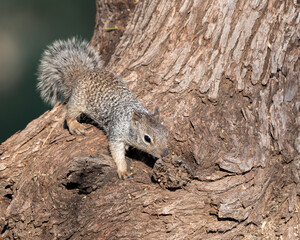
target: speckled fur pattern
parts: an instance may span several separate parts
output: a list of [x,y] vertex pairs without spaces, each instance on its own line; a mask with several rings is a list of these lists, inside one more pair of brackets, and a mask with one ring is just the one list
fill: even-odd
[[64,99],[66,103],[66,120],[71,134],[84,134],[84,129],[82,125],[78,123],[76,119],[83,113],[102,126],[107,134],[111,153],[116,163],[119,177],[124,178],[130,176],[127,167],[125,159],[125,149],[128,146],[133,146],[156,157],[162,157],[167,155],[168,151],[168,132],[161,124],[156,114],[150,114],[135,98],[130,90],[120,77],[108,71],[104,68],[99,55],[96,50],[85,41],[80,41],[75,38],[64,41],[56,41],[44,52],[38,72],[38,88],[41,92],[42,98],[47,102],[54,104],[59,100]]

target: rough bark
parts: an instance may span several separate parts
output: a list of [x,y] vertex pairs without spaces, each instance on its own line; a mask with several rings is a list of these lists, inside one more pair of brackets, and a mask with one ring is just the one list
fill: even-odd
[[[172,154],[167,158],[158,160],[154,165],[150,158],[142,154],[131,153],[136,159],[128,158],[133,167],[134,178],[124,181],[118,180],[113,162],[108,152],[106,138],[100,130],[90,124],[86,136],[74,137],[64,127],[64,111],[60,105],[33,121],[21,132],[17,133],[0,146],[0,226],[3,238],[18,239],[146,239],[299,239],[300,235],[300,154],[300,141],[299,46],[299,5],[297,1],[235,1],[231,0],[139,1],[133,13],[123,24],[128,23],[122,32],[103,32],[103,21],[108,26],[112,20],[100,14],[108,8],[108,3],[97,0],[98,11],[94,36],[91,42],[100,49],[107,49],[107,68],[121,75],[141,102],[149,109],[159,106],[161,111],[161,119],[170,132],[170,145]],[[100,39],[104,36],[108,39],[114,34],[112,48]],[[114,11],[115,19],[120,19],[121,12]],[[127,5],[131,1],[118,1]]]
[[97,6],[96,21],[94,35],[90,43],[97,48],[101,55],[105,63],[107,63],[114,52],[117,45],[118,45],[120,37],[122,36],[124,32],[128,22],[132,15],[132,13],[138,1],[132,0],[109,0],[105,1],[96,1]]

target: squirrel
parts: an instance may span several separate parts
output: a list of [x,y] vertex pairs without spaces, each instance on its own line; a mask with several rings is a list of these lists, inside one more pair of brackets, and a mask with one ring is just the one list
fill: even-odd
[[131,146],[148,153],[155,157],[160,158],[168,155],[168,132],[164,126],[160,123],[158,116],[158,109],[152,114],[140,103],[136,99],[121,77],[105,69],[101,57],[95,48],[89,45],[87,41],[72,38],[67,40],[57,40],[44,51],[38,69],[38,80],[37,87],[40,92],[43,100],[53,105],[58,101],[65,101],[66,115],[66,123],[71,134],[84,135],[85,127],[76,120],[82,114],[86,115],[98,124],[105,132],[107,136],[111,154],[117,166],[117,172],[120,179],[124,179],[129,177],[133,174],[129,171],[125,158],[125,151]]

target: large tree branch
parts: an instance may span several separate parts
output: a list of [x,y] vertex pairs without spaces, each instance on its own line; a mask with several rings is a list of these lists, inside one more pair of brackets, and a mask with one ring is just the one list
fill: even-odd
[[[64,127],[64,110],[60,105],[33,121],[22,131],[17,133],[0,146],[0,228],[4,237],[26,239],[229,239],[298,239],[300,230],[299,203],[300,150],[299,119],[299,13],[294,1],[191,1],[139,1],[134,11],[132,1],[104,2],[99,0],[95,33],[91,42],[104,56],[108,69],[121,75],[141,102],[151,110],[156,106],[161,107],[161,119],[170,132],[171,156],[154,164],[143,154],[132,154],[139,159],[126,158],[134,168],[134,178],[122,182],[117,177],[114,164],[107,149],[107,142],[104,134],[90,123],[86,136],[73,137]],[[125,10],[124,6],[129,6],[126,19],[118,9]],[[106,31],[108,27],[114,27],[115,22],[120,30]]]

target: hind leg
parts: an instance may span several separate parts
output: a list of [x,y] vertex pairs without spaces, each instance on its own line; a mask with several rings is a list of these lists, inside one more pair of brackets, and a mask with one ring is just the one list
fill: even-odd
[[77,119],[83,112],[80,106],[77,106],[71,98],[66,106],[67,110],[66,116],[66,120],[69,130],[70,133],[74,135],[85,135],[85,129],[86,129],[82,124],[77,121]]

